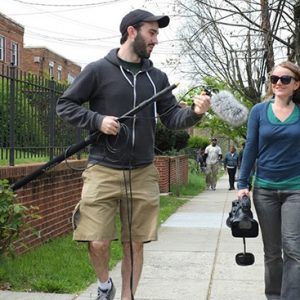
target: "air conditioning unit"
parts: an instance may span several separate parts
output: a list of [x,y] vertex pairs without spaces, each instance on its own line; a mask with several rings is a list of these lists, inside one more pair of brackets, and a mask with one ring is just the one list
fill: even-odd
[[42,60],[40,56],[34,56],[33,60],[35,64],[36,63],[40,63]]

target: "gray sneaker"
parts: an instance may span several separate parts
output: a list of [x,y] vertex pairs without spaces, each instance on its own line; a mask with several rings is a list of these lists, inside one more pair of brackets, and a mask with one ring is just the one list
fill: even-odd
[[113,300],[115,296],[116,292],[115,286],[114,285],[112,281],[110,282],[112,282],[112,286],[110,290],[104,290],[106,291],[101,290],[98,286],[98,295],[96,299],[94,300]]

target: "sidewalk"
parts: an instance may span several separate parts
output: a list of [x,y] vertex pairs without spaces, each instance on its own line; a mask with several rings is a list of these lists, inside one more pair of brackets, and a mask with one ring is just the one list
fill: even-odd
[[[134,300],[174,300],[178,299],[191,300],[264,300],[264,275],[262,246],[261,237],[246,239],[247,252],[255,254],[255,263],[251,266],[238,266],[235,262],[235,255],[243,250],[243,244],[242,239],[232,237],[230,228],[226,227],[226,220],[231,207],[231,201],[236,199],[237,191],[228,191],[228,177],[224,176],[218,182],[216,191],[207,190],[189,201],[161,225],[159,232],[159,240],[145,245],[145,252],[143,273]],[[96,282],[80,295],[29,293],[17,293],[0,291],[0,300],[94,300],[96,296]],[[120,263],[110,272],[117,290],[115,300],[120,300],[121,279]]]

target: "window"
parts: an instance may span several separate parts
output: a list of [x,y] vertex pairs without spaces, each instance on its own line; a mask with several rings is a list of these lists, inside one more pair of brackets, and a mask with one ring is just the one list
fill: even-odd
[[18,66],[18,44],[16,42],[12,42],[12,51],[11,62],[13,66]]
[[62,80],[62,66],[60,65],[58,65],[57,72],[57,80],[60,81]]
[[70,85],[74,80],[76,78],[71,74],[69,72],[67,80]]
[[0,36],[0,60],[4,61],[4,43],[5,45],[4,41],[4,37],[2,36]]
[[48,69],[49,71],[49,76],[51,80],[54,76],[54,62],[53,61],[49,61]]

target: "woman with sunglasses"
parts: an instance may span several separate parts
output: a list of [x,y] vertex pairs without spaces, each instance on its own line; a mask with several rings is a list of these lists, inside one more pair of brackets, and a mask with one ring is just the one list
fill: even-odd
[[300,299],[300,103],[300,68],[291,62],[285,61],[274,67],[270,77],[267,100],[254,106],[249,114],[247,137],[244,154],[247,159],[243,159],[240,171],[238,197],[249,196],[249,179],[252,168],[256,161],[256,171],[254,181],[253,200],[261,229],[264,247],[265,283],[265,293],[268,300],[293,300]]

